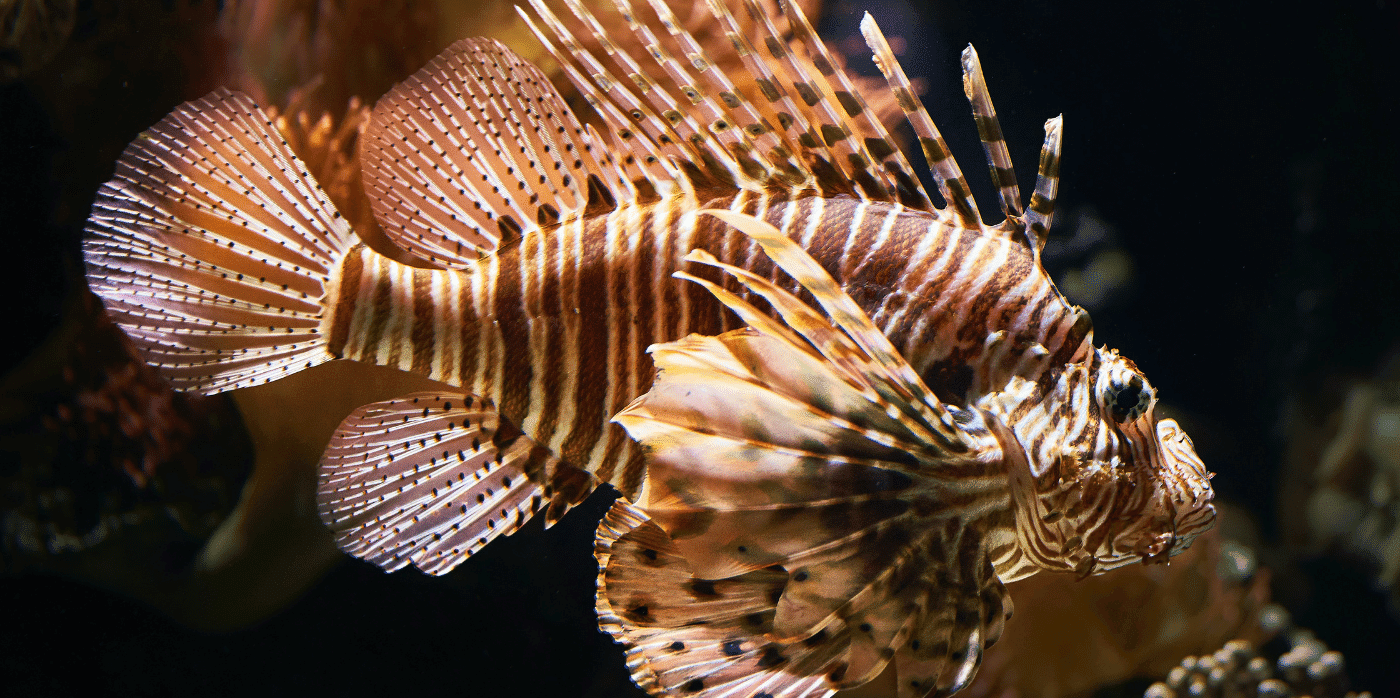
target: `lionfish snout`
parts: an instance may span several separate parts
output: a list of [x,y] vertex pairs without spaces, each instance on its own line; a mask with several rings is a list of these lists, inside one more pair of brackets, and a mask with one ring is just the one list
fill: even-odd
[[1162,474],[1166,491],[1172,495],[1175,506],[1177,537],[1185,540],[1172,550],[1172,555],[1184,549],[1191,539],[1213,526],[1216,514],[1213,504],[1213,490],[1209,482],[1213,476],[1199,457],[1190,438],[1174,419],[1162,419],[1157,424],[1157,435],[1162,457]]
[[1156,429],[1160,458],[1155,471],[1154,496],[1141,520],[1149,523],[1132,536],[1125,536],[1123,542],[1126,551],[1141,557],[1145,563],[1164,562],[1186,549],[1195,537],[1211,528],[1216,517],[1210,480],[1212,476],[1196,453],[1190,439],[1174,419],[1164,419],[1157,422]]

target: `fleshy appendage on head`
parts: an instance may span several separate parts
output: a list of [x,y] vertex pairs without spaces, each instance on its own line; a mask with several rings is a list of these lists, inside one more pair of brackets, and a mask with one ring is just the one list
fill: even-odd
[[1156,393],[1136,366],[1110,348],[1092,350],[1083,361],[1067,364],[1050,390],[1039,396],[1025,382],[988,401],[999,403],[993,411],[1005,416],[1020,448],[1003,440],[1003,448],[1013,457],[1008,459],[1019,550],[1026,557],[997,565],[1004,582],[1024,577],[1034,568],[1091,575],[1143,560],[1148,563],[1164,562],[1188,547],[1193,538],[1213,526],[1215,515],[1209,474],[1183,429],[1172,419],[1155,420]]

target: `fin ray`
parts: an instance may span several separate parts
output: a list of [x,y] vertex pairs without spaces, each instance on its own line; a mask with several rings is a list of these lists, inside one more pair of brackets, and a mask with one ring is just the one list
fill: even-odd
[[977,53],[970,44],[960,55],[964,73],[963,79],[964,91],[971,105],[979,136],[984,148],[993,185],[996,189],[1003,214],[1009,219],[1020,218],[1023,214],[1019,188],[1002,130],[990,97]]
[[366,187],[377,219],[397,245],[430,262],[463,269],[525,231],[542,228],[582,213],[588,201],[589,174],[605,176],[612,170],[596,160],[594,139],[580,124],[542,72],[493,39],[462,39],[387,94],[376,106],[360,152]]
[[[429,574],[446,574],[498,535],[512,533],[544,507],[556,508],[559,471],[576,471],[527,437],[509,434],[510,426],[502,424],[493,405],[465,394],[419,393],[361,407],[343,421],[328,446],[319,471],[317,502],[322,520],[336,532],[337,544],[346,552],[392,571],[410,564]],[[565,509],[581,498],[569,491]]]
[[1045,137],[1040,155],[1036,184],[1026,216],[1027,231],[1037,255],[1043,250],[1053,220],[1059,180],[1059,176],[1063,117],[1058,115],[1045,123]]
[[954,221],[961,227],[971,230],[981,230],[982,220],[960,168],[949,150],[939,131],[916,95],[912,86],[881,31],[872,16],[867,12],[861,22],[862,35],[873,52],[877,66],[886,78],[909,122],[916,132],[928,164],[941,194],[951,211]]
[[352,231],[260,108],[248,96],[219,89],[200,100],[185,103],[130,144],[118,162],[115,177],[101,188],[87,224],[83,245],[89,284],[147,359],[180,389],[211,393],[272,380],[333,358],[325,348],[328,295],[340,262],[356,240]]

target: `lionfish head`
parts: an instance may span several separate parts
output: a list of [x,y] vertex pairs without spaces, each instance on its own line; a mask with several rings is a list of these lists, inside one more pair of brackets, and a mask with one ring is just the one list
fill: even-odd
[[1026,447],[1023,477],[1012,476],[1017,492],[1017,527],[1022,549],[1037,567],[1089,575],[1136,562],[1163,563],[1189,546],[1194,538],[1214,525],[1215,513],[1209,474],[1191,442],[1175,419],[1155,419],[1156,392],[1134,363],[1107,348],[1096,351],[1091,362],[1068,367],[1050,402],[1061,405],[1064,429],[1052,428],[1036,447]]

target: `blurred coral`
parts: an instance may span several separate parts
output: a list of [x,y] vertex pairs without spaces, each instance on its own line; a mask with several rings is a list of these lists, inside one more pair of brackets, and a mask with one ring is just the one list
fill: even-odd
[[1264,625],[1278,633],[1281,641],[1262,645],[1246,640],[1231,640],[1212,653],[1186,657],[1166,674],[1165,680],[1154,683],[1144,692],[1144,698],[1176,698],[1181,695],[1196,698],[1284,698],[1290,696],[1314,696],[1318,698],[1370,698],[1370,692],[1357,693],[1351,690],[1342,653],[1330,650],[1307,629],[1289,627],[1287,612],[1275,605],[1266,609]]
[[1120,306],[1130,299],[1134,290],[1134,261],[1119,240],[1116,228],[1105,220],[1093,206],[1085,205],[1071,212],[1068,218],[1069,237],[1054,236],[1048,241],[1042,255],[1043,262],[1065,296],[1095,314],[1108,306]]
[[1392,609],[1400,613],[1400,352],[1396,352],[1375,376],[1345,381],[1307,395],[1294,395],[1288,421],[1287,467],[1291,476],[1286,478],[1281,505],[1307,512],[1304,517],[1283,517],[1291,543],[1301,550],[1322,551],[1335,550],[1377,571],[1376,582],[1391,592]]
[[73,28],[76,15],[77,0],[0,0],[0,83],[14,80],[48,62],[66,43]]
[[406,0],[367,1],[355,0],[231,0],[225,4],[218,21],[218,31],[228,48],[222,86],[247,93],[262,105],[289,105],[313,115],[313,122],[328,111],[336,121],[353,98],[370,105],[399,81],[422,66],[449,43],[438,31],[438,3]]
[[0,445],[7,456],[4,471],[4,535],[0,542],[6,572],[68,564],[55,559],[95,548],[123,529],[142,526],[173,532],[172,543],[197,541],[210,534],[233,507],[250,464],[250,451],[231,399],[177,394],[137,357],[131,343],[106,316],[98,300],[85,290],[73,293],[60,331],[0,381]]

